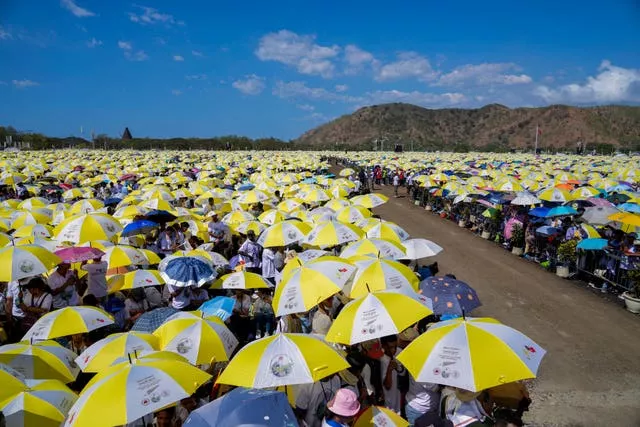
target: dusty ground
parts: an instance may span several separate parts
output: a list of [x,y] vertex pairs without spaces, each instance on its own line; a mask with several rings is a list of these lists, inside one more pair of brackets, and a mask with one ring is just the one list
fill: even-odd
[[[491,316],[521,331],[548,350],[537,379],[531,383],[533,404],[525,420],[531,426],[640,426],[640,318],[624,310],[616,299],[608,301],[575,282],[561,279],[536,265],[512,255],[495,244],[482,239],[448,221],[411,204],[407,198],[391,198],[389,202],[375,210],[385,219],[396,222],[414,237],[428,238],[442,246],[445,250],[435,258],[439,264],[441,274],[452,273],[473,286],[477,291],[484,305],[474,312],[474,316]],[[382,193],[392,196],[392,187],[383,187]]]

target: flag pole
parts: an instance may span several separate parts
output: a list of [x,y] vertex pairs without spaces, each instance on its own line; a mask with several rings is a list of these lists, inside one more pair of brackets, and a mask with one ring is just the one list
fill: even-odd
[[539,130],[539,126],[537,123],[536,127],[535,138],[535,147],[534,154],[537,154],[538,148],[538,140]]

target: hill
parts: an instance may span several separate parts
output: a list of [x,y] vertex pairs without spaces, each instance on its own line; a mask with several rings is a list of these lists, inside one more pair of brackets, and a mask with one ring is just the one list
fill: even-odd
[[510,108],[495,104],[476,109],[428,109],[409,104],[395,103],[365,107],[311,130],[294,140],[296,145],[306,148],[344,148],[372,150],[376,139],[385,141],[385,150],[393,149],[394,143],[404,143],[407,150],[413,142],[414,149],[444,149],[448,150],[476,148],[494,151],[501,151],[511,148],[533,148],[537,123],[540,127],[539,148],[574,148],[579,140],[585,143],[589,149],[603,146],[632,148],[640,145],[640,107],[616,106],[606,106],[582,108],[560,105],[538,108]]

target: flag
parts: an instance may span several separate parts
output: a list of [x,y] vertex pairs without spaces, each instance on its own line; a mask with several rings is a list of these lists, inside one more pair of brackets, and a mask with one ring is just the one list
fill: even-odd
[[542,135],[542,131],[537,125],[537,133],[538,135]]

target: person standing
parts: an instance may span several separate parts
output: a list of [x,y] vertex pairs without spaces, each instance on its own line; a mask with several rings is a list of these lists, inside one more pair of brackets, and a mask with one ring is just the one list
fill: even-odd
[[240,255],[240,259],[245,262],[246,270],[249,272],[260,274],[261,272],[261,251],[262,249],[260,245],[256,243],[256,238],[254,230],[248,230],[246,239],[239,249],[238,254]]
[[262,277],[268,281],[275,287],[275,281],[276,271],[275,260],[276,252],[275,248],[264,248],[262,252]]
[[382,383],[384,391],[384,398],[385,406],[399,415],[401,412],[401,392],[398,383],[398,378],[405,373],[405,368],[395,359],[400,352],[397,336],[393,335],[381,338],[382,346],[384,353],[380,360],[381,367]]
[[48,284],[53,296],[53,309],[58,309],[66,307],[79,305],[80,300],[75,288],[78,281],[77,276],[74,271],[70,269],[70,265],[66,263],[61,263],[53,273],[48,277]]
[[394,195],[394,197],[398,198],[398,189],[400,185],[400,177],[398,173],[395,173],[393,177]]
[[90,294],[94,295],[101,303],[107,295],[107,282],[106,275],[108,267],[107,262],[101,260],[101,258],[95,258],[91,264],[87,264],[86,261],[82,263],[81,269],[88,272],[87,289],[85,295]]

